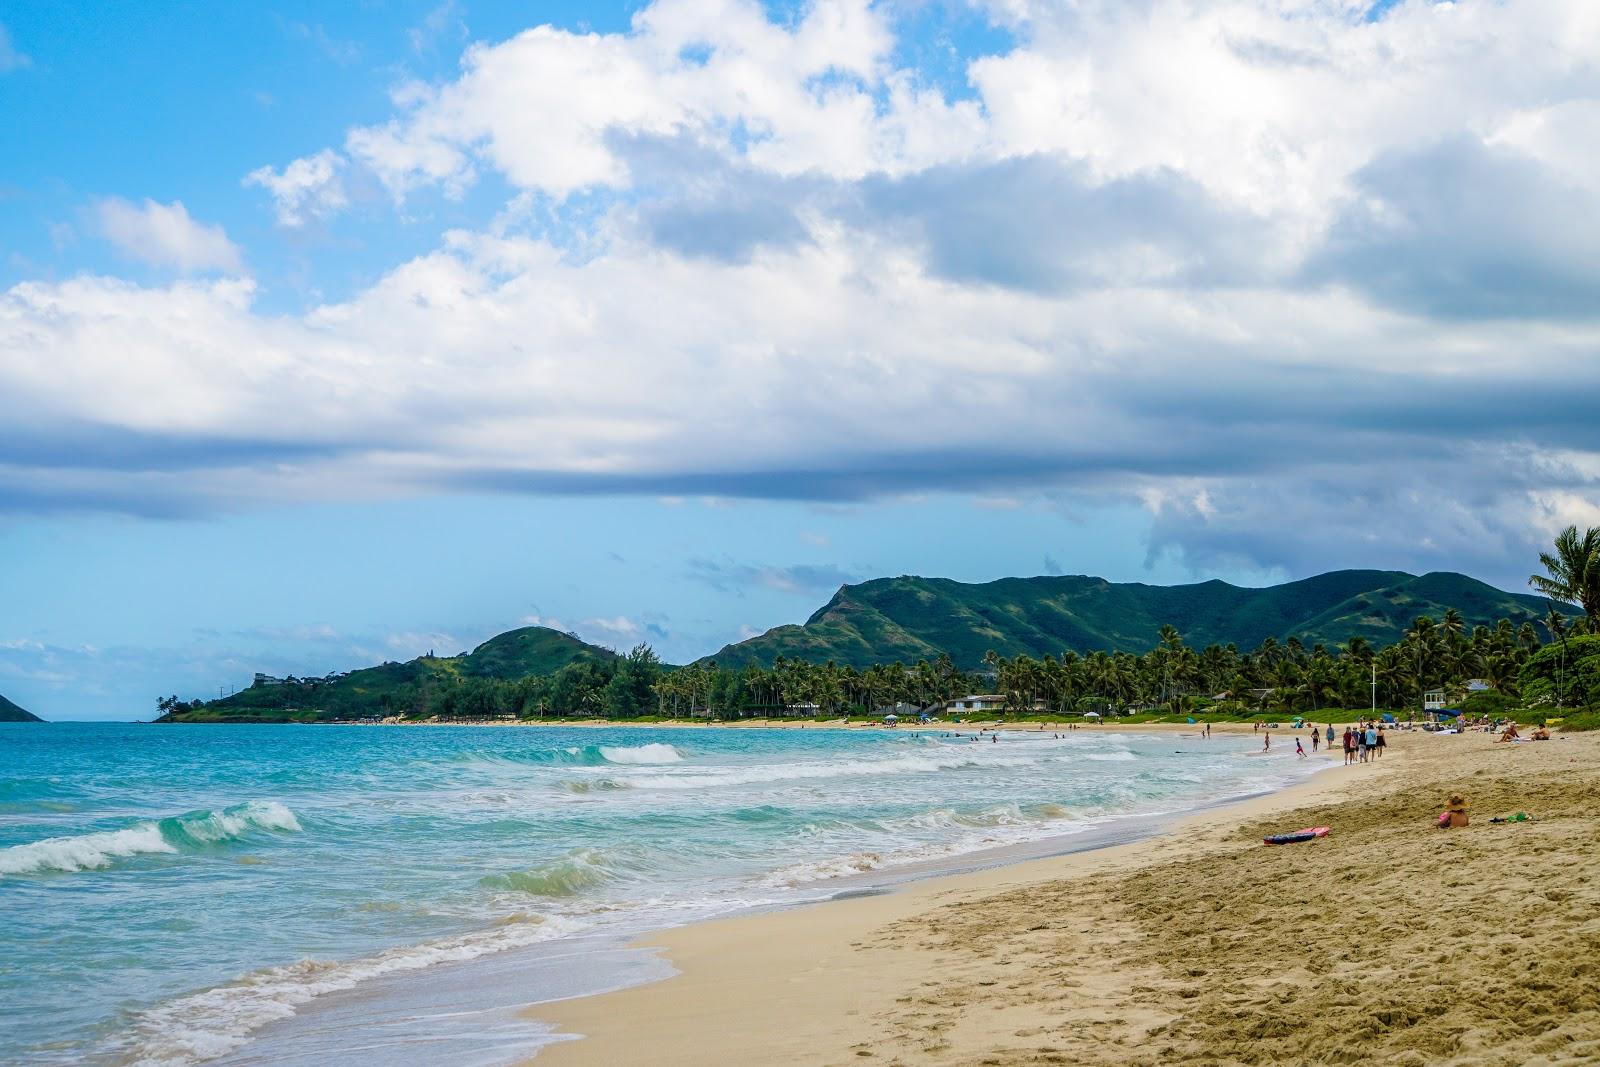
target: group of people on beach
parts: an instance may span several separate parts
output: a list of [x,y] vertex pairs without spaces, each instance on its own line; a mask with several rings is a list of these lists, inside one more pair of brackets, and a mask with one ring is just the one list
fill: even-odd
[[[1346,726],[1342,738],[1345,765],[1378,759],[1386,746],[1386,739],[1383,726],[1376,722],[1360,722]],[[1317,753],[1324,735],[1314,724],[1310,726],[1311,753]],[[1330,751],[1338,737],[1332,723],[1326,725],[1326,740]],[[1308,756],[1301,738],[1295,737],[1295,748],[1297,757],[1303,759]],[[1264,741],[1264,751],[1270,751],[1271,737],[1269,730]]]
[[[1380,758],[1386,745],[1386,738],[1382,724],[1373,722],[1358,723],[1346,727],[1342,738],[1345,765],[1363,763]],[[1330,723],[1326,729],[1330,747],[1334,739],[1334,728]]]

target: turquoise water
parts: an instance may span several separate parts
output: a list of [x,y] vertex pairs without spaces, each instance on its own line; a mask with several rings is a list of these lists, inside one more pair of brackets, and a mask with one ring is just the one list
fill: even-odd
[[561,944],[608,930],[633,930],[828,896],[839,877],[956,860],[986,849],[1079,833],[1125,815],[1174,811],[1277,786],[1305,771],[1288,751],[1259,754],[1254,740],[1123,734],[1084,730],[1062,735],[1018,734],[980,742],[909,731],[448,728],[55,724],[0,727],[0,1063],[185,1063],[242,1057],[319,1005],[349,1000],[439,968],[478,967],[505,953]]

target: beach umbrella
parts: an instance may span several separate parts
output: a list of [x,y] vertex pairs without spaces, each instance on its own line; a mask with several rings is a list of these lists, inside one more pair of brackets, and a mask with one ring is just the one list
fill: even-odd
[[884,716],[884,722],[897,722],[899,717],[895,714],[891,713]]
[[1101,717],[1100,713],[1092,711],[1084,713],[1084,718],[1093,718],[1097,719]]

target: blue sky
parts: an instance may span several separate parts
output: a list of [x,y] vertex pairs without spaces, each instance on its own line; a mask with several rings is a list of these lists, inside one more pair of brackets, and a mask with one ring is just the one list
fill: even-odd
[[843,581],[908,572],[968,579],[1066,571],[1161,583],[1219,577],[1254,584],[1351,566],[1462,570],[1517,588],[1555,528],[1599,519],[1600,233],[1572,221],[1600,217],[1597,26],[1565,3],[1308,0],[891,2],[562,4],[387,2],[352,5],[7,4],[0,23],[0,693],[50,717],[130,717],[164,693],[199,696],[263,670],[305,673],[464,647],[533,618],[621,647],[645,639],[679,661],[811,612]]

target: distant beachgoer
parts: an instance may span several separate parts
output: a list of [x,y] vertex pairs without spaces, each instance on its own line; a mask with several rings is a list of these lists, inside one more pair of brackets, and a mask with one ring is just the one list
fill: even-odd
[[1335,731],[1333,725],[1329,723],[1326,729],[1326,739],[1328,747],[1331,749],[1335,740]]
[[1379,726],[1376,733],[1376,754],[1381,757],[1386,746],[1386,738],[1383,727]]
[[1353,731],[1347,727],[1343,735],[1343,741],[1344,761],[1347,766],[1354,762],[1354,755],[1355,747]]
[[1263,751],[1270,751],[1270,730],[1266,732],[1264,740],[1264,747]]
[[1377,755],[1378,739],[1378,731],[1369,723],[1365,736],[1366,745],[1370,758],[1375,759]]
[[990,736],[993,743],[998,743],[998,734],[996,733]]
[[1314,754],[1318,750],[1320,741],[1320,732],[1313,727],[1311,732],[1312,750]]
[[1304,759],[1307,755],[1299,738],[1297,737],[1295,742],[1296,744],[1296,753],[1298,758]]

